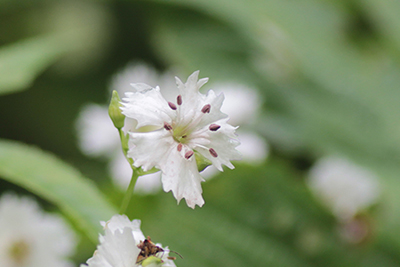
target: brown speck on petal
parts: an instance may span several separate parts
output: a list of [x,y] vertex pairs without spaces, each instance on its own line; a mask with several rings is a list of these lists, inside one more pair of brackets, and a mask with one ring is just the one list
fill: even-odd
[[173,129],[171,125],[166,122],[164,122],[164,127],[167,131],[171,131]]
[[211,106],[212,105],[208,104],[206,105],[202,108],[201,112],[205,113],[209,113],[211,108]]
[[221,126],[216,124],[212,124],[209,126],[209,130],[213,131],[217,131]]
[[179,143],[177,147],[178,152],[181,152],[182,148],[183,147],[181,143]]
[[218,157],[218,155],[216,151],[212,148],[209,149],[210,154],[214,157]]
[[177,103],[178,105],[182,105],[182,97],[183,96],[179,95],[177,97]]
[[176,110],[177,108],[175,104],[171,102],[168,102],[169,107],[173,110]]
[[193,156],[194,152],[190,150],[191,151],[186,152],[185,154],[185,158],[188,159],[189,159]]

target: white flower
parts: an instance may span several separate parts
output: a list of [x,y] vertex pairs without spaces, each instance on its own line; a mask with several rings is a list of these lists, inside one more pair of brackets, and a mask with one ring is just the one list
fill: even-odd
[[75,242],[74,234],[61,218],[57,216],[44,213],[33,199],[26,197],[18,197],[12,194],[5,194],[0,199],[0,267],[71,267],[75,265],[67,259],[74,252]]
[[367,208],[376,201],[379,194],[379,186],[378,179],[373,173],[342,158],[328,157],[318,161],[314,167],[310,171],[308,184],[313,191],[332,211],[340,220],[345,221],[352,219],[357,213]]
[[[139,261],[137,264],[139,254],[141,250],[138,246],[146,239],[140,229],[140,220],[135,220],[131,221],[124,215],[114,215],[109,222],[101,222],[102,225],[105,231],[105,235],[100,235],[99,239],[100,243],[92,258],[88,259],[87,264],[90,267],[130,267],[141,266]],[[162,248],[161,244],[154,244],[163,250],[153,256],[159,257],[163,262],[161,266],[169,266],[174,267],[175,265],[173,261],[169,259],[169,252],[168,248]],[[82,264],[81,267],[87,266]]]
[[[108,114],[108,105],[86,104],[81,111],[76,122],[76,128],[78,140],[78,144],[83,153],[89,156],[104,156],[109,160],[108,169],[112,177],[114,183],[125,189],[128,187],[132,174],[132,170],[122,152],[120,140],[118,132],[113,125]],[[174,81],[169,73],[158,74],[156,70],[144,64],[129,64],[125,69],[113,77],[110,86],[110,95],[112,90],[116,90],[120,96],[133,87],[129,86],[132,81],[147,82],[154,85],[158,84],[166,88],[170,88],[174,85]],[[161,178],[159,173],[154,173],[139,177],[136,183],[134,191],[138,194],[153,194],[158,192],[161,187]],[[128,118],[125,121],[124,131],[133,131],[136,127],[136,121]],[[167,96],[171,94],[168,90],[163,90],[163,94]]]
[[199,92],[200,87],[207,82],[208,78],[198,80],[198,70],[190,76],[185,84],[176,78],[179,94],[176,99],[176,104],[166,101],[162,95],[158,86],[154,88],[146,84],[131,84],[137,91],[125,94],[122,110],[124,115],[137,121],[137,128],[145,126],[154,126],[160,128],[155,131],[142,133],[136,132],[130,132],[130,149],[127,154],[134,160],[134,166],[141,167],[146,171],[154,167],[162,170],[162,180],[164,192],[172,191],[175,198],[179,201],[184,197],[188,206],[193,208],[197,205],[202,206],[204,202],[202,195],[201,183],[203,179],[198,172],[196,161],[195,152],[209,160],[218,170],[222,171],[222,164],[230,168],[235,168],[229,160],[240,159],[240,154],[235,148],[239,143],[235,134],[235,128],[227,123],[227,115],[220,111],[224,98],[222,94],[216,95],[211,89],[205,96]]

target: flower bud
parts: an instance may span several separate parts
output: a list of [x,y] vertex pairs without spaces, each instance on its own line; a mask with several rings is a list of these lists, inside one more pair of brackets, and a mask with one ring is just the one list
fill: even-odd
[[150,256],[141,263],[141,266],[146,267],[161,267],[163,263],[163,261],[159,258],[154,256]]
[[121,100],[118,95],[117,91],[113,90],[112,95],[110,103],[108,112],[111,119],[114,125],[117,129],[121,129],[124,125],[125,116],[122,113],[120,107],[122,107]]

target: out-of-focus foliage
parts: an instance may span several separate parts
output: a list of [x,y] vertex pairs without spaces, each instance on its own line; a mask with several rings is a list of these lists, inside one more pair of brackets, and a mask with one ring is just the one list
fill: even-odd
[[26,146],[15,142],[2,140],[0,143],[0,174],[2,178],[21,186],[34,193],[57,205],[94,243],[97,243],[98,233],[101,229],[99,222],[101,220],[108,220],[112,215],[116,213],[116,209],[109,204],[98,190],[93,182],[85,179],[81,174],[52,155],[47,154],[37,148]]
[[53,36],[46,36],[31,40],[26,40],[1,48],[0,53],[0,82],[0,93],[2,94],[28,88],[41,71],[56,60],[66,49],[64,46],[64,42],[57,40],[57,38]]
[[[258,87],[265,103],[262,115],[253,128],[271,144],[271,155],[265,164],[251,167],[237,162],[234,171],[228,171],[203,184],[205,207],[192,210],[182,204],[178,206],[170,193],[161,192],[154,196],[134,196],[128,212],[129,217],[141,219],[143,231],[151,236],[154,241],[163,243],[184,256],[176,261],[177,266],[396,266],[400,264],[400,161],[400,16],[400,5],[398,1],[350,0],[346,1],[314,0],[285,1],[275,0],[184,0],[126,1],[20,1],[20,5],[10,1],[0,1],[0,94],[13,93],[0,96],[0,136],[3,140],[0,147],[0,191],[26,189],[60,208],[62,212],[84,228],[96,226],[96,220],[108,220],[115,204],[120,204],[123,193],[112,186],[102,160],[87,159],[77,150],[74,123],[81,106],[88,102],[106,103],[109,82],[112,76],[130,61],[145,61],[161,70],[172,67],[179,73],[189,74],[198,69],[201,77],[210,77],[211,81],[236,81]],[[375,172],[380,179],[381,196],[376,206],[365,212],[370,232],[368,238],[357,244],[346,242],[339,233],[340,224],[309,191],[304,181],[309,168],[318,157],[337,153]],[[6,139],[18,140],[53,152],[96,182],[104,195],[69,167],[39,150]],[[77,256],[77,262],[89,258],[91,248],[84,248]],[[94,227],[87,235],[96,238]]]

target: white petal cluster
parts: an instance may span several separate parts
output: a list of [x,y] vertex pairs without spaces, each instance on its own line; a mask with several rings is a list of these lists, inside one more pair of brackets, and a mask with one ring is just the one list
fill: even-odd
[[[136,263],[140,250],[138,246],[140,242],[146,240],[140,228],[140,220],[136,220],[130,221],[126,215],[115,215],[107,222],[100,222],[104,228],[105,234],[99,237],[100,244],[98,246],[92,258],[88,260],[86,265],[82,264],[81,267],[132,267],[141,266],[140,263]],[[168,266],[175,267],[176,266],[172,260],[168,259],[169,252],[167,247],[163,253],[159,253],[155,256],[160,258],[163,262],[161,266],[170,267]],[[155,245],[162,247],[160,243]]]
[[351,219],[359,212],[367,208],[375,202],[379,195],[379,186],[378,179],[373,173],[342,158],[330,157],[319,160],[311,170],[309,175],[308,184],[313,191],[332,211],[340,220],[347,221]]
[[[108,113],[108,105],[86,104],[82,109],[76,122],[76,127],[78,140],[78,144],[83,153],[89,156],[100,157],[106,157],[109,161],[109,170],[114,182],[122,188],[127,188],[131,178],[132,170],[124,156],[121,147],[119,135],[112,123]],[[169,73],[159,74],[152,68],[144,64],[130,64],[113,78],[110,85],[110,93],[115,89],[121,97],[126,92],[132,89],[130,85],[131,81],[146,82],[154,85],[158,84],[166,88],[162,93],[168,95],[173,93],[166,90],[174,85],[174,80]],[[142,194],[152,194],[158,192],[161,188],[161,178],[159,173],[152,173],[138,178],[135,188],[135,193]],[[134,131],[136,127],[136,121],[128,118],[125,121],[124,131]]]
[[27,197],[18,197],[13,194],[5,194],[0,199],[0,267],[70,267],[74,266],[72,262],[66,259],[74,252],[75,244],[75,238],[74,234],[63,220],[57,216],[48,214],[42,211],[34,200]]
[[224,98],[223,94],[216,95],[211,89],[206,95],[202,94],[198,91],[208,80],[208,78],[198,79],[199,72],[195,71],[188,79],[186,83],[176,78],[179,94],[176,99],[176,103],[168,102],[162,95],[158,86],[154,88],[146,84],[132,84],[136,92],[127,92],[123,103],[122,112],[126,117],[137,120],[137,128],[148,126],[157,127],[158,130],[147,132],[130,132],[130,149],[127,154],[134,160],[134,166],[141,167],[146,171],[154,167],[162,170],[162,180],[164,192],[172,191],[175,198],[179,201],[184,197],[188,206],[193,208],[197,205],[202,206],[204,202],[202,195],[201,183],[203,179],[198,172],[195,152],[211,162],[218,170],[222,171],[222,164],[230,168],[234,168],[230,161],[240,159],[240,154],[235,148],[240,144],[235,133],[236,128],[227,123],[229,117],[220,111]]

